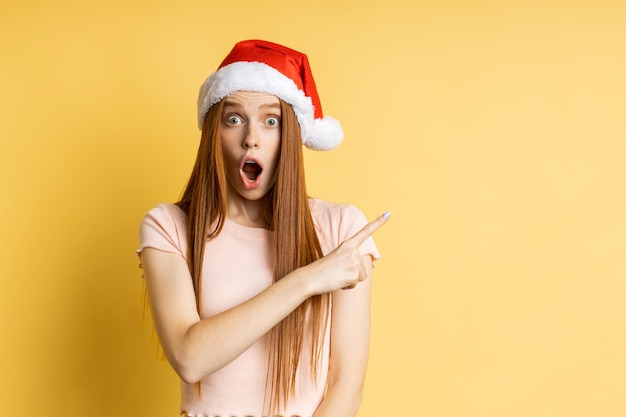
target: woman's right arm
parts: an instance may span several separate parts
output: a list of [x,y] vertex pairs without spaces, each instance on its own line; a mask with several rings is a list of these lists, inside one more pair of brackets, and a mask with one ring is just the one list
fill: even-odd
[[186,261],[178,254],[147,248],[140,252],[151,310],[159,340],[170,363],[182,380],[188,383],[195,383],[231,362],[311,296],[344,288],[353,288],[367,277],[367,269],[359,252],[360,245],[379,227],[388,219],[382,215],[322,258],[304,267],[299,268],[284,277],[257,295],[234,307],[209,318],[201,319],[197,311],[192,281]]
[[311,295],[313,290],[307,283],[306,275],[292,273],[256,296],[241,304],[207,319],[199,319],[192,282],[186,261],[178,254],[165,252],[146,247],[141,254],[141,258],[150,306],[158,337],[167,359],[184,382],[194,383],[224,366],[236,358]]

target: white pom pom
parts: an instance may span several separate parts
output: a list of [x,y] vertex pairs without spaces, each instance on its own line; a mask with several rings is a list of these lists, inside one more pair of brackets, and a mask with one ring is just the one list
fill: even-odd
[[305,146],[310,149],[321,151],[321,150],[328,151],[334,149],[342,142],[344,135],[341,125],[337,120],[329,116],[326,116],[321,119],[315,119],[311,127],[303,141]]

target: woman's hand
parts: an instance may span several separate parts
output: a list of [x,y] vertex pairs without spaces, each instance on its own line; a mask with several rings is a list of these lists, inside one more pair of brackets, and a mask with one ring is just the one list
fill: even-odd
[[334,291],[338,289],[351,289],[356,287],[358,283],[364,281],[367,277],[367,266],[359,251],[360,246],[379,228],[388,220],[391,213],[387,212],[368,224],[350,238],[341,243],[337,248],[322,258],[302,268],[301,271],[311,275],[313,281],[311,289],[314,295]]

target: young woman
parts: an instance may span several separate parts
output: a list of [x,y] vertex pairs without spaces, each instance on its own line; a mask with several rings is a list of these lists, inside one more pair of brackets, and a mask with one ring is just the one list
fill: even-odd
[[181,379],[181,413],[191,417],[259,417],[263,416],[336,417],[355,416],[361,400],[368,355],[371,275],[372,263],[379,255],[370,235],[388,219],[388,213],[369,223],[355,206],[335,204],[306,196],[302,144],[316,150],[330,150],[341,142],[343,134],[338,122],[323,114],[306,56],[283,46],[263,41],[239,42],[201,88],[197,109],[202,135],[196,162],[181,200],[175,204],[161,204],[150,211],[141,223],[139,248],[149,301],[159,340],[167,358]]

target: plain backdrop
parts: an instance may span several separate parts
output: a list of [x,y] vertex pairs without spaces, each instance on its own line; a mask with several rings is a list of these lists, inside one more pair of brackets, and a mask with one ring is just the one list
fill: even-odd
[[188,177],[199,139],[194,110],[198,87],[238,40],[261,37],[308,53],[325,113],[342,121],[346,141],[335,152],[305,152],[310,195],[359,206],[370,219],[390,209],[393,219],[374,236],[384,258],[377,263],[374,279],[372,348],[364,402],[358,417],[403,416],[446,417],[614,417],[626,415],[626,198],[624,190],[626,179],[626,7],[622,1],[284,1],[26,1],[2,2],[0,15],[0,414],[57,417],[162,417],[178,415],[178,380],[157,351],[149,315],[144,316],[141,273],[135,253],[140,218],[156,203],[176,201]]

